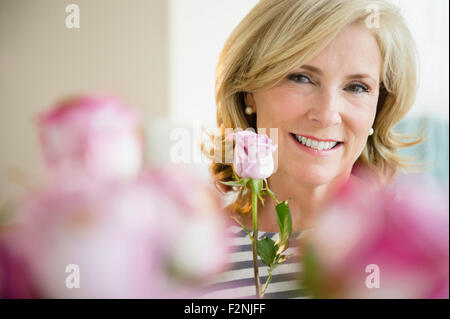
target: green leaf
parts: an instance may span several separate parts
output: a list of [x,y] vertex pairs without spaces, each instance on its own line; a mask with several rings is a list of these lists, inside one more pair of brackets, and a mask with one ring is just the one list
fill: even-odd
[[274,263],[270,265],[269,272],[269,273],[273,272],[276,268],[282,264],[288,259],[293,256],[295,255],[293,254],[285,255],[281,255],[277,254],[276,257],[275,261]]
[[251,179],[247,178],[245,178],[238,181],[220,182],[221,183],[228,186],[245,187],[248,182]]
[[277,242],[279,246],[277,253],[277,255],[281,254],[284,251],[289,247],[289,239],[292,233],[292,221],[289,207],[287,201],[283,201],[276,206],[277,218],[278,225],[280,230],[279,237]]
[[236,181],[232,181],[226,182],[220,181],[220,183],[221,183],[228,186],[241,186],[241,182]]
[[257,245],[257,250],[258,254],[261,258],[262,262],[266,265],[269,266],[274,263],[276,255],[275,243],[271,238],[265,237],[264,239],[260,240],[258,240]]
[[277,263],[272,263],[274,264],[270,265],[270,267],[268,271],[271,273],[281,264]]
[[236,180],[239,180],[240,178],[237,174],[234,168],[234,166],[232,163],[231,165],[234,176]]
[[294,255],[292,254],[288,254],[290,255],[279,255],[277,258],[276,262],[277,264],[281,264],[285,262],[288,259]]

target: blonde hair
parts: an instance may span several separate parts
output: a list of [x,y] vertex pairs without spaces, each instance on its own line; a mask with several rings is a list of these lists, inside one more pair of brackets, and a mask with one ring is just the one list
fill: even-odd
[[[393,126],[408,113],[413,104],[418,84],[416,54],[413,39],[397,7],[387,1],[379,0],[260,0],[233,31],[221,51],[217,66],[215,95],[217,107],[217,124],[221,135],[218,141],[221,150],[225,150],[225,128],[252,128],[256,131],[256,114],[245,115],[245,93],[276,85],[295,68],[318,55],[337,35],[342,29],[351,24],[367,22],[377,11],[379,24],[370,29],[373,33],[378,43],[382,58],[381,82],[373,135],[369,137],[366,146],[357,162],[371,169],[382,183],[392,180],[399,168],[408,168],[408,160],[398,156],[397,148],[411,146],[421,142],[422,138],[406,141],[412,137],[400,135],[392,131]],[[234,180],[231,163],[213,161],[210,171],[216,182],[216,186],[223,192],[228,192],[233,189],[218,182]],[[241,189],[236,200],[230,207],[235,212],[246,213],[251,211],[250,193]]]

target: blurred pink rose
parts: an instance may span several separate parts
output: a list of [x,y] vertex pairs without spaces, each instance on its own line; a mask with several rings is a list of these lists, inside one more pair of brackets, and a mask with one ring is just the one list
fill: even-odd
[[81,172],[97,177],[110,178],[135,176],[141,167],[142,161],[142,144],[138,136],[138,118],[133,110],[125,107],[118,98],[111,96],[91,95],[72,99],[63,102],[38,118],[39,130],[44,157],[47,166],[51,172],[60,172],[77,174]]
[[38,293],[31,279],[29,266],[22,256],[16,255],[14,250],[10,249],[5,243],[0,232],[0,299],[23,298],[35,298],[39,297]]
[[[229,247],[227,228],[227,222],[222,215],[219,201],[212,189],[182,169],[156,168],[143,174],[135,181],[92,180],[81,175],[77,178],[56,181],[42,189],[30,194],[16,218],[17,227],[4,233],[1,247],[5,247],[8,254],[1,256],[0,266],[18,264],[26,266],[21,274],[27,274],[28,282],[19,281],[20,275],[0,269],[0,274],[15,275],[16,281],[9,278],[0,295],[18,298],[33,296],[52,298],[174,298],[195,296],[202,283],[224,269]],[[71,273],[68,264],[79,267],[80,288],[66,288],[66,280]],[[24,286],[22,290],[18,289],[17,284]]]
[[275,168],[274,165],[273,153],[277,147],[276,145],[272,145],[272,141],[267,135],[259,134],[249,131],[241,131],[239,132],[230,134],[228,138],[235,141],[234,157],[233,164],[237,175],[242,178],[262,179],[267,178],[273,174]]
[[422,186],[421,181],[408,179],[398,182],[393,189],[378,190],[359,179],[352,179],[341,191],[334,202],[319,218],[315,228],[305,238],[303,242],[304,251],[303,258],[304,265],[303,284],[315,297],[334,298],[449,298],[449,213],[448,196],[439,189]]

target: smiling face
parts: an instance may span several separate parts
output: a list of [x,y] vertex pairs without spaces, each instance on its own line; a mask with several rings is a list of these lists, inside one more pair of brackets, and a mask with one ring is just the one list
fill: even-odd
[[276,173],[281,173],[307,184],[316,185],[327,184],[337,177],[347,175],[363,150],[376,115],[381,65],[381,55],[375,37],[363,25],[354,24],[342,30],[334,40],[317,56],[292,72],[277,85],[267,89],[262,89],[246,95],[246,103],[257,111],[257,128],[278,128],[278,168]]

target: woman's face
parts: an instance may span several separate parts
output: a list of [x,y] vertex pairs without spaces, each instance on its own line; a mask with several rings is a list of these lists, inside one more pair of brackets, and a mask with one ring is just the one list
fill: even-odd
[[[275,87],[260,90],[246,95],[246,104],[254,107],[257,114],[257,128],[278,128],[278,170],[301,181],[313,185],[323,185],[344,174],[348,174],[364,148],[376,114],[381,64],[381,57],[377,43],[373,35],[363,25],[351,25],[343,30],[325,50],[299,68],[294,70]],[[296,136],[302,142],[297,141]]]

